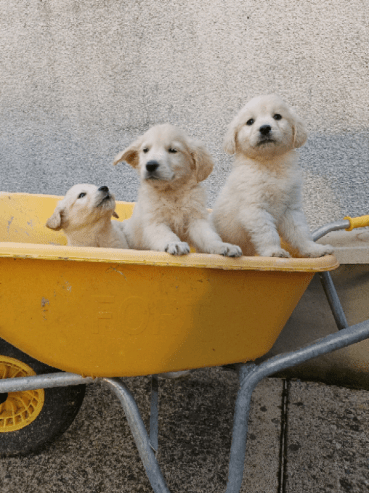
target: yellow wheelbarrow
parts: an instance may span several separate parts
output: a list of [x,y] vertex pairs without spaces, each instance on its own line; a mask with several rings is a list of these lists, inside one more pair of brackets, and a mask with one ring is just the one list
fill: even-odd
[[[238,492],[242,479],[249,406],[252,390],[261,379],[282,369],[369,337],[369,322],[348,328],[328,272],[339,265],[334,255],[315,259],[244,257],[237,259],[195,253],[179,258],[162,252],[68,247],[63,234],[50,231],[44,226],[60,197],[43,195],[0,193],[0,297],[1,301],[0,328],[0,450],[5,454],[23,454],[38,449],[62,433],[74,419],[83,399],[85,385],[101,379],[116,393],[124,409],[154,492],[169,492],[155,458],[158,442],[158,374],[206,367],[239,363],[240,388],[236,404],[227,493]],[[294,353],[276,357],[259,365],[250,363],[269,351],[315,273],[320,273],[334,314],[341,331]],[[153,374],[150,429],[147,433],[132,395],[119,378]],[[355,226],[355,221],[346,219],[316,231],[315,239],[332,230]],[[117,202],[117,211],[121,220],[131,216],[134,204]],[[367,218],[359,226],[369,224]]]

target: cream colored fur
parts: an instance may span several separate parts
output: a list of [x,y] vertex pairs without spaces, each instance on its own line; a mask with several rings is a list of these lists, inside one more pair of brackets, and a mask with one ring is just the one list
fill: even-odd
[[235,155],[234,167],[215,204],[212,216],[213,224],[223,240],[239,245],[244,255],[287,257],[291,255],[281,247],[280,236],[304,257],[318,257],[332,253],[331,245],[320,245],[313,242],[302,207],[302,171],[299,165],[296,149],[305,143],[307,135],[303,122],[280,98],[274,95],[255,97],[239,112],[231,123],[225,136],[224,147],[227,152]]
[[138,171],[141,183],[137,201],[131,218],[125,222],[125,230],[129,247],[134,249],[164,251],[174,255],[182,255],[190,252],[189,244],[193,245],[198,252],[212,253],[235,257],[241,255],[240,248],[222,241],[209,221],[209,215],[206,208],[206,194],[199,182],[206,179],[213,169],[213,163],[211,157],[202,145],[186,135],[182,130],[168,124],[154,126],[115,158],[114,164],[124,160]]
[[48,220],[46,224],[47,227],[54,230],[63,230],[67,237],[68,245],[75,246],[83,246],[127,249],[128,246],[123,229],[123,223],[111,220],[112,216],[119,217],[115,212],[115,198],[109,191],[107,187],[99,187],[89,184],[79,184],[73,186],[66,194],[64,198],[59,202],[53,214]]

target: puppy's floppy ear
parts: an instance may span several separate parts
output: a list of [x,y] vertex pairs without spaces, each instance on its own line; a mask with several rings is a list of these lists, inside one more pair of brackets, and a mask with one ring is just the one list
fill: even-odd
[[298,115],[292,110],[290,110],[293,118],[292,124],[293,136],[293,146],[294,148],[298,148],[305,144],[308,135],[307,132],[305,125]]
[[46,223],[46,227],[53,230],[58,231],[63,228],[63,214],[65,213],[65,209],[62,206],[58,205],[55,210],[52,216],[48,219]]
[[214,165],[212,158],[208,152],[205,148],[201,143],[193,140],[190,144],[191,148],[190,152],[193,159],[195,165],[196,171],[197,182],[200,182],[204,180],[209,176],[213,169]]
[[115,165],[122,161],[124,161],[131,165],[133,168],[137,167],[138,163],[138,153],[137,149],[136,149],[131,146],[120,153],[115,157],[113,164]]
[[236,142],[237,126],[235,120],[233,120],[228,127],[227,131],[224,138],[223,145],[224,150],[229,154],[234,154],[236,151]]
[[138,166],[139,161],[138,159],[138,155],[139,147],[141,143],[141,138],[137,140],[132,144],[116,156],[113,163],[115,165],[122,161],[126,162],[134,168]]

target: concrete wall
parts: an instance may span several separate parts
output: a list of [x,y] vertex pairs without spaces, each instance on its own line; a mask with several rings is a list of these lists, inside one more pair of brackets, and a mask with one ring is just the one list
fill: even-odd
[[306,121],[310,134],[308,142],[300,151],[302,165],[304,169],[306,210],[312,226],[349,214],[368,213],[369,99],[368,45],[369,41],[369,6],[365,0],[263,0],[104,0],[0,0],[0,190],[63,194],[73,183],[86,182],[110,185],[119,199],[135,200],[138,182],[135,172],[123,164],[113,169],[112,160],[115,154],[151,125],[168,121],[184,128],[204,141],[216,160],[216,169],[207,181],[210,207],[230,168],[232,159],[222,151],[222,140],[227,125],[246,100],[255,95],[273,92],[278,93],[297,109]]

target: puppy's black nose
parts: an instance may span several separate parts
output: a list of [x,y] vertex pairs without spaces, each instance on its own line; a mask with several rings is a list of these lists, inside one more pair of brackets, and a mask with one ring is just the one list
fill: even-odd
[[262,125],[259,129],[260,133],[263,135],[268,135],[271,130],[271,126],[269,125]]
[[153,172],[159,167],[159,163],[156,161],[152,160],[152,161],[147,162],[146,167],[147,171],[152,172]]
[[103,192],[108,192],[109,190],[110,189],[106,186],[102,186],[97,190]]

